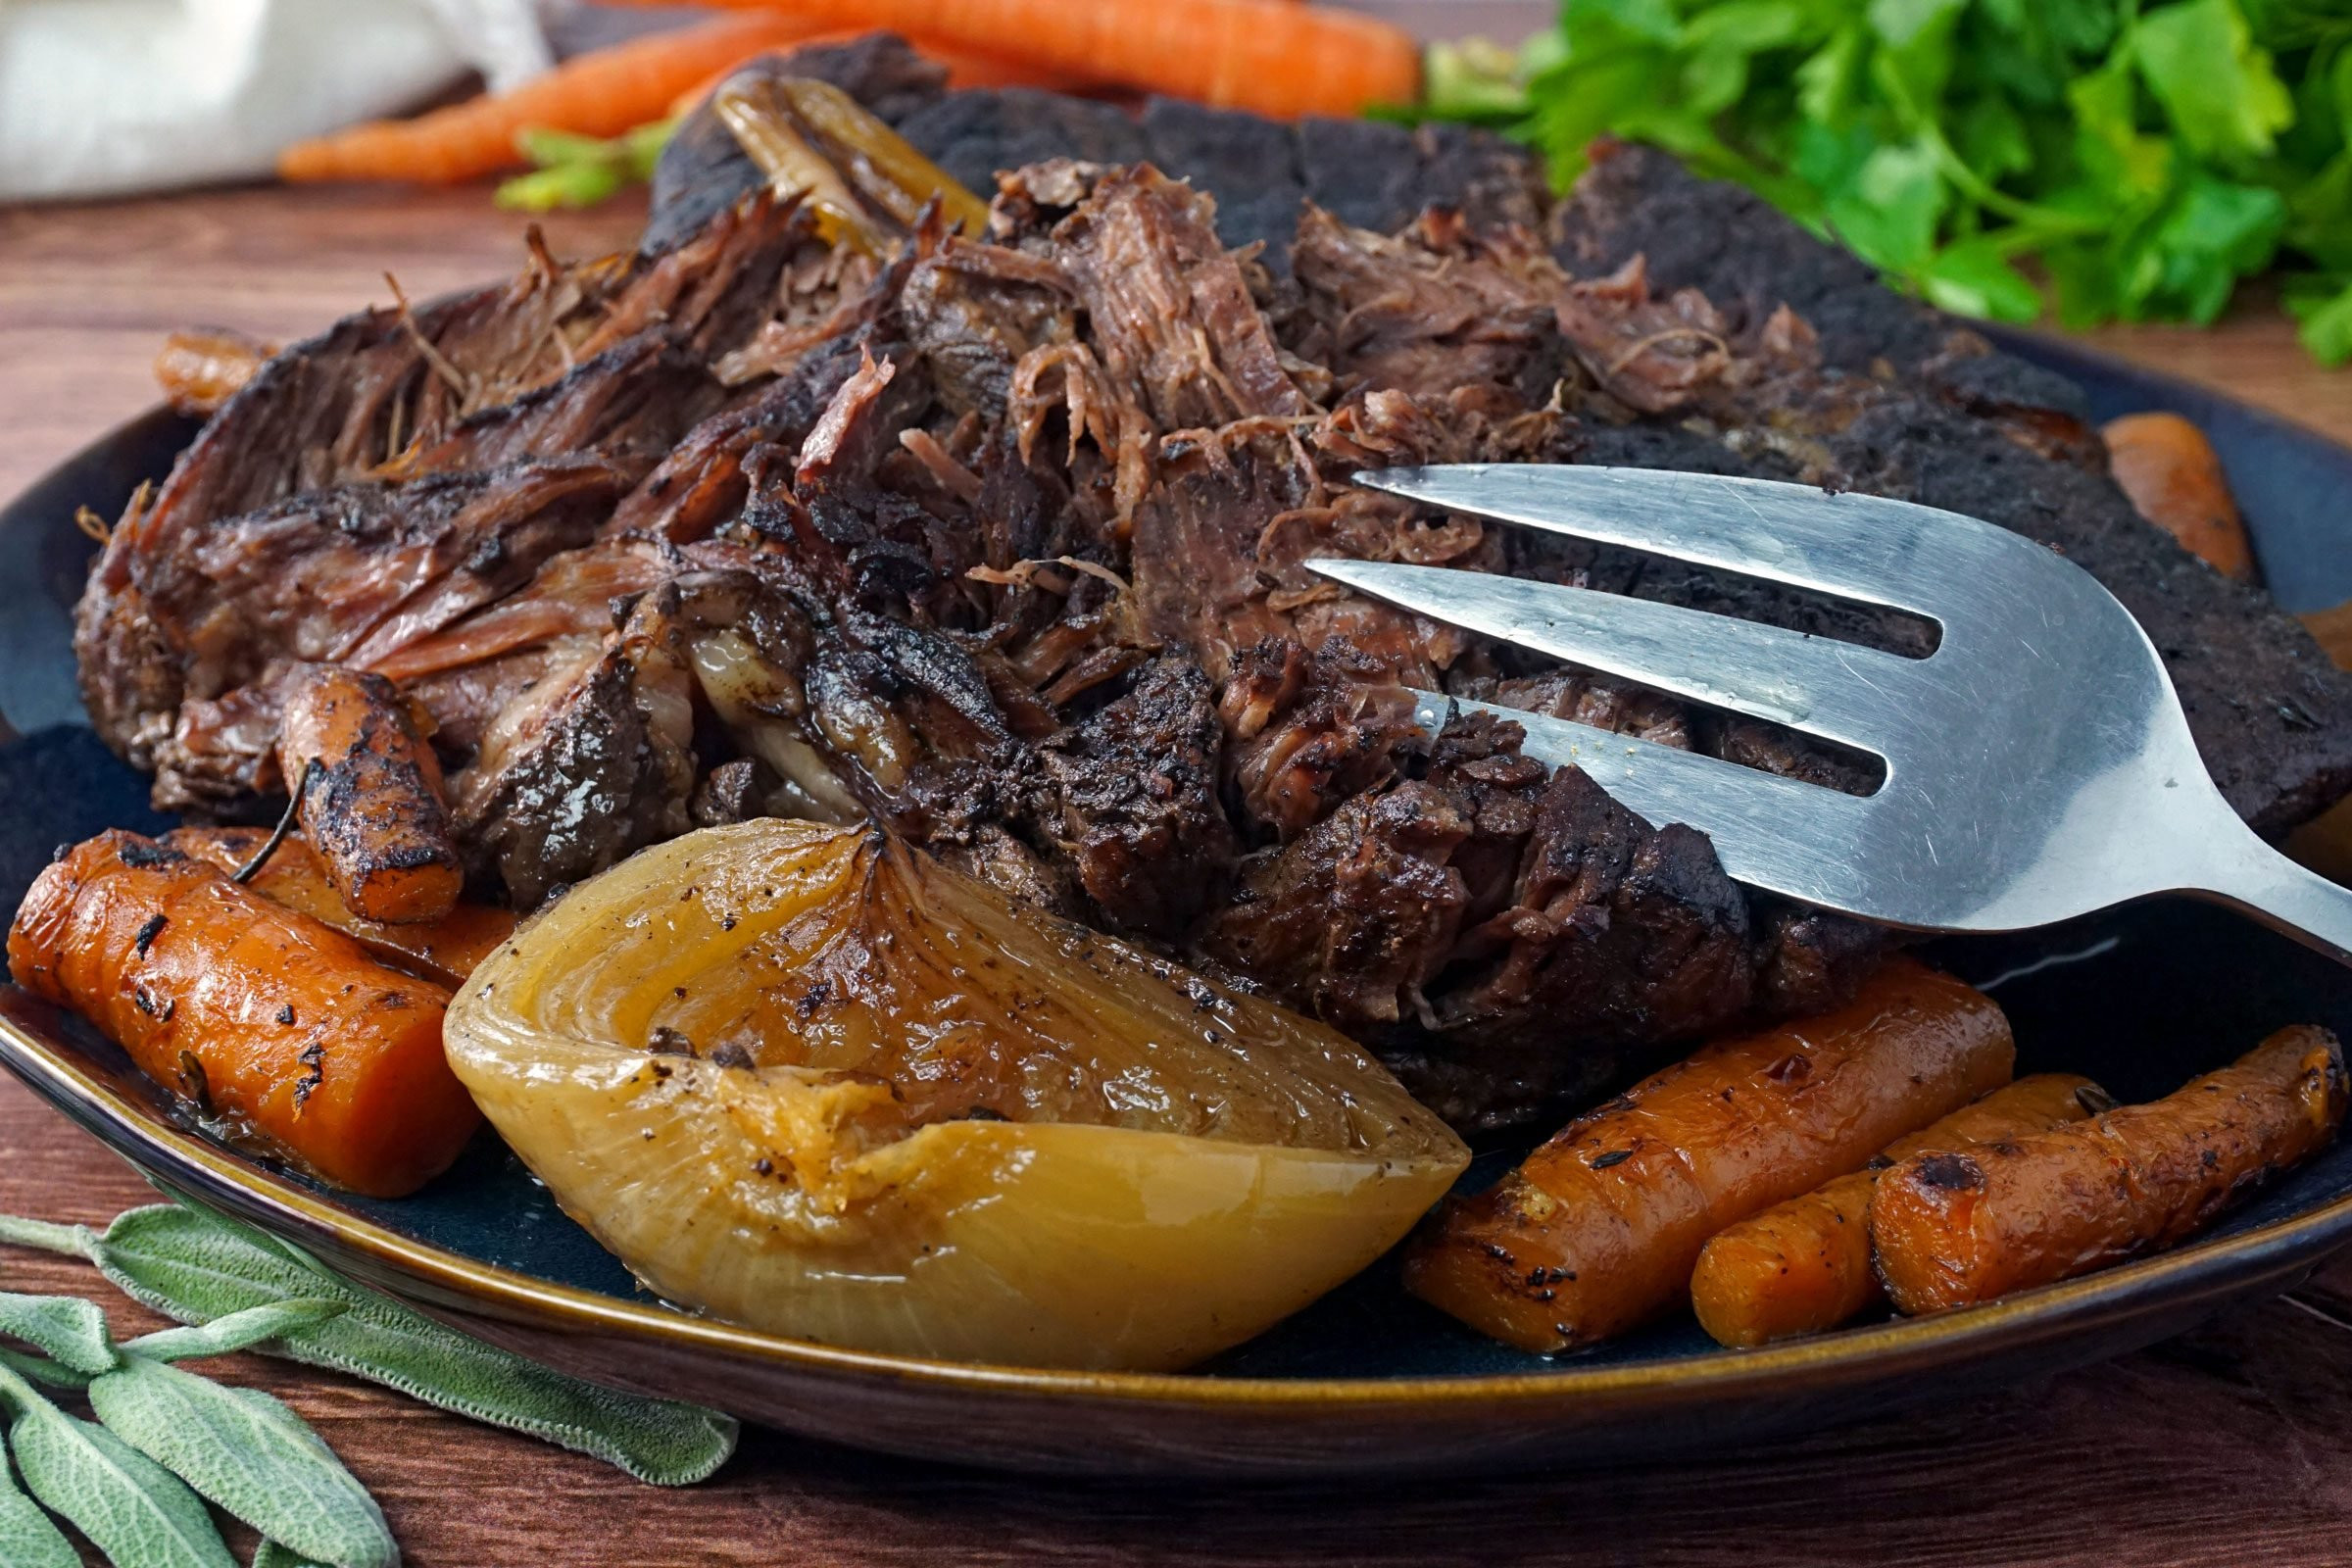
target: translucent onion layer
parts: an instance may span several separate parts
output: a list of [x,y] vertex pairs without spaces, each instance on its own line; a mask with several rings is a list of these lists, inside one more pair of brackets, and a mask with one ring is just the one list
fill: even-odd
[[697,833],[651,849],[574,890],[476,970],[448,1014],[448,1054],[483,1110],[565,1207],[662,1296],[737,1322],[837,1345],[929,1356],[1042,1366],[1177,1368],[1249,1338],[1360,1269],[1400,1238],[1467,1163],[1462,1144],[1355,1045],[1314,1021],[1221,987],[1085,928],[1008,906],[995,892],[863,829],[770,819]]

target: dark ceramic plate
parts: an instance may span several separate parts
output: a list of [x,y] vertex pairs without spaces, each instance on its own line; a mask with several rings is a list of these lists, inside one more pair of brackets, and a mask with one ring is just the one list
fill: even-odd
[[[1743,1353],[1719,1350],[1686,1317],[1590,1353],[1546,1360],[1486,1343],[1400,1294],[1386,1264],[1208,1368],[1181,1376],[1102,1375],[943,1363],[844,1351],[684,1316],[647,1297],[487,1133],[452,1173],[407,1200],[369,1201],[328,1193],[218,1145],[183,1122],[111,1045],[12,988],[0,988],[0,1058],[55,1105],[166,1185],[305,1246],[335,1266],[491,1339],[586,1375],[858,1446],[1004,1467],[1164,1475],[1411,1471],[1637,1456],[1716,1447],[2054,1370],[2152,1343],[2230,1303],[2286,1289],[2352,1232],[2352,1143],[2343,1144],[2178,1251],[1980,1308]],[[2316,1020],[2352,1035],[2352,974],[2211,907],[2168,904],[2019,938],[1943,943],[1936,956],[1999,996],[2017,1027],[2023,1070],[2088,1071],[2128,1099],[2160,1095],[2288,1022]],[[0,908],[11,908],[53,846],[110,825],[154,826],[142,780],[114,760],[83,725],[74,690],[67,622],[90,547],[70,520],[77,504],[113,515],[139,480],[163,473],[192,426],[160,411],[91,447],[0,514],[0,710],[16,733],[0,730]],[[2080,379],[2101,417],[2140,408],[2176,408],[2202,422],[2223,452],[2275,592],[2292,610],[2352,599],[2352,547],[2341,538],[2340,497],[2352,491],[2352,451],[2236,404],[2061,345],[2023,338],[2015,347]],[[1496,1153],[1467,1179],[1483,1180],[1508,1155]]]

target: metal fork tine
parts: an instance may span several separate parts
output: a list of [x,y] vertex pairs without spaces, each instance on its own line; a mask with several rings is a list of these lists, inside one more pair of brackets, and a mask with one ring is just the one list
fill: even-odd
[[1856,844],[1871,808],[1871,801],[1583,724],[1494,705],[1462,701],[1416,689],[1416,721],[1432,734],[1442,727],[1450,709],[1486,712],[1522,725],[1526,732],[1524,754],[1553,766],[1578,765],[1612,797],[1653,824],[1686,823],[1709,835],[1724,870],[1734,879],[1825,904],[1843,888],[1841,863],[1832,846]]
[[2002,533],[1980,521],[1909,503],[1771,481],[1633,468],[1530,465],[1455,465],[1359,471],[1354,482],[1438,507],[1660,555],[1934,617],[1936,584],[1960,581],[1972,564],[1968,549],[1951,547],[1947,529]]
[[1611,594],[1486,573],[1388,563],[1320,558],[1306,564],[1324,576],[1425,615],[1689,699],[1876,751],[1906,730],[1919,697],[1921,662],[1715,613]]

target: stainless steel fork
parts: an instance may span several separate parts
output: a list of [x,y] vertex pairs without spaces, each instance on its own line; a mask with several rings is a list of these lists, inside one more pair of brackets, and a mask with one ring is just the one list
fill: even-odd
[[[1921,931],[1996,932],[2048,924],[2145,896],[2178,893],[2217,899],[2352,963],[2352,894],[2293,864],[2247,828],[2209,780],[2159,655],[2132,615],[2085,571],[2033,541],[1976,519],[1913,504],[1768,481],[1609,467],[1493,465],[1367,471],[1356,482],[1440,508],[1671,558],[1929,617],[1942,634],[1932,656],[1918,660],[1703,612],[1594,591],[1451,569],[1348,560],[1313,561],[1323,575],[1404,609],[1695,702],[1777,722],[1883,759],[1884,786],[1861,798],[1594,728],[1496,706],[1487,710],[1526,726],[1530,756],[1583,768],[1627,807],[1654,823],[1686,822],[1707,833],[1733,878],[1824,907]],[[1453,699],[1421,692],[1420,723],[1435,730]]]

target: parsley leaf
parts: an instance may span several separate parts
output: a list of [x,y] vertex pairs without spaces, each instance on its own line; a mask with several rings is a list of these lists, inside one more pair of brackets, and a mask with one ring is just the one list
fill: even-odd
[[1815,230],[1835,235],[1901,285],[1960,313],[2030,321],[2053,307],[2068,324],[2155,318],[2209,322],[2227,308],[2244,278],[2276,268],[2313,354],[2329,363],[2352,363],[2352,5],[2343,0],[1563,0],[1559,23],[1516,55],[1475,42],[1433,50],[1423,116],[1494,124],[1539,148],[1562,184],[1583,172],[1588,144],[1602,134],[1649,141],[1675,152],[1702,173],[1744,181]]

